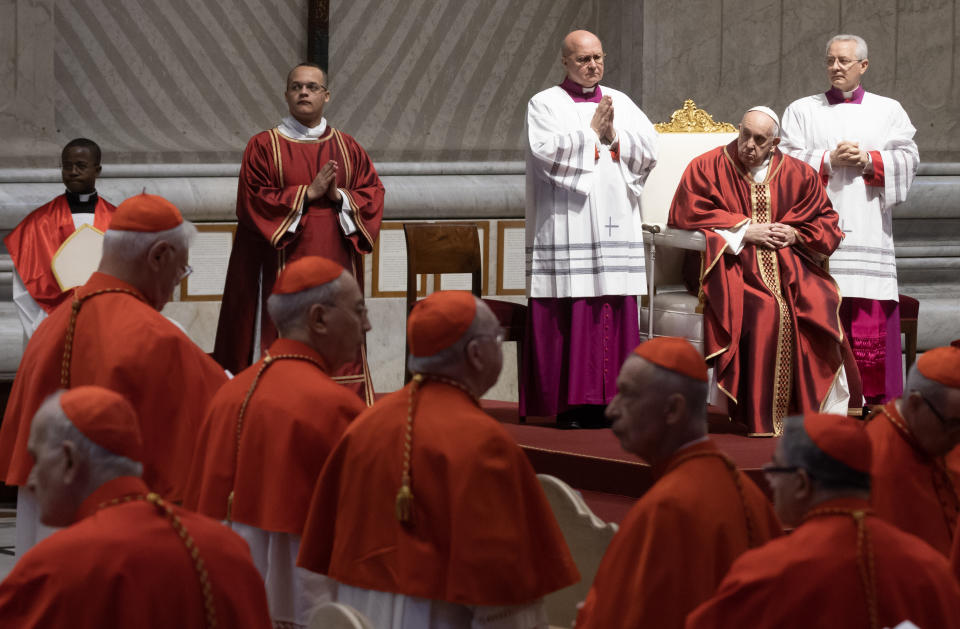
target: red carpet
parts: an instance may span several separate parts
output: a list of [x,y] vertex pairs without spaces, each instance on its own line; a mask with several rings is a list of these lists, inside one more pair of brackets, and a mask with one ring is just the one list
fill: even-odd
[[[632,504],[649,488],[653,481],[649,466],[633,455],[623,451],[615,435],[608,429],[562,430],[555,428],[551,418],[530,418],[527,424],[519,424],[516,403],[482,400],[483,409],[503,423],[524,450],[537,473],[555,475],[580,491],[588,504],[598,517],[608,521],[620,522]],[[759,467],[770,460],[777,440],[769,438],[752,438],[728,433],[710,435],[720,448],[765,491],[770,490]]]

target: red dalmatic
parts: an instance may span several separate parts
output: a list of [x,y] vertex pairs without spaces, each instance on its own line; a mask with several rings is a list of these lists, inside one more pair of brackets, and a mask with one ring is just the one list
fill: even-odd
[[[363,286],[362,254],[371,252],[379,232],[383,209],[384,189],[368,155],[352,137],[328,126],[327,133],[315,140],[291,140],[275,129],[256,134],[246,146],[240,173],[237,200],[238,226],[230,259],[213,356],[225,367],[236,374],[251,363],[257,307],[258,285],[261,281],[261,351],[276,339],[277,333],[266,312],[265,305],[278,274],[287,263],[308,255],[318,255],[334,260],[353,273],[358,283]],[[358,228],[354,234],[345,236],[339,222],[338,209],[324,196],[307,204],[296,230],[288,231],[306,200],[307,188],[321,168],[329,159],[338,163],[336,186],[345,191]],[[355,387],[361,397],[372,403],[372,384],[366,364],[365,345],[355,361],[334,374],[334,380]]]
[[[684,172],[669,214],[669,226],[702,232],[706,237],[706,249],[701,266],[700,283],[705,302],[704,313],[705,354],[716,370],[718,385],[736,406],[732,414],[754,434],[779,434],[782,418],[789,413],[820,409],[841,368],[843,335],[838,316],[840,297],[836,284],[821,264],[839,245],[843,236],[838,227],[838,216],[812,168],[775,150],[764,183],[755,183],[737,158],[736,141],[695,158]],[[776,250],[746,244],[739,255],[724,254],[728,243],[715,229],[731,230],[749,221],[755,223],[780,222],[796,229],[797,244]]]
[[[10,254],[17,272],[31,296],[48,314],[73,294],[73,290],[62,291],[52,271],[51,264],[54,256],[65,240],[74,233],[75,227],[66,195],[61,195],[28,214],[3,240]],[[116,207],[99,196],[94,212],[94,227],[102,232],[106,231]]]

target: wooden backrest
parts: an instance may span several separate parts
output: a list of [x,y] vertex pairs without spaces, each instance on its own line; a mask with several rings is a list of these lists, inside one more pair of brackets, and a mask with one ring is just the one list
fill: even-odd
[[[482,290],[482,260],[478,229],[476,223],[445,222],[441,223],[403,223],[407,252],[407,273],[406,314],[410,313],[417,300],[417,277],[421,274],[468,273],[472,274],[472,293],[480,298]],[[409,382],[411,375],[405,364],[409,355],[409,347],[405,340],[404,383]]]
[[404,223],[404,229],[407,252],[407,313],[411,310],[416,301],[417,289],[416,282],[418,274],[472,273],[472,292],[480,297],[482,288],[482,262],[478,230],[476,223],[445,223]]

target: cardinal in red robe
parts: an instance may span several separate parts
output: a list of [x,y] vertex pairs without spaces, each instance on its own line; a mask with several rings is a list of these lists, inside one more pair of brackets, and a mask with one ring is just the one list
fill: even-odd
[[917,627],[960,628],[960,587],[944,557],[919,538],[900,530],[874,513],[869,506],[872,462],[877,455],[861,422],[845,416],[812,413],[788,418],[772,461],[765,469],[773,491],[775,507],[784,524],[795,527],[792,533],[742,555],[733,565],[714,596],[699,607],[687,618],[686,629],[730,629],[746,627],[789,629],[806,629],[810,627],[842,627],[846,629],[875,629],[895,627],[909,620]]
[[310,255],[289,264],[281,273],[267,306],[281,336],[270,346],[263,357],[220,388],[210,404],[199,433],[184,505],[205,515],[222,520],[246,540],[266,583],[271,614],[277,626],[307,626],[312,608],[331,599],[331,581],[294,565],[313,489],[328,456],[353,418],[367,407],[354,392],[334,382],[328,374],[353,358],[369,326],[362,296],[352,275],[334,262]]
[[624,448],[652,464],[659,480],[632,508],[607,550],[576,622],[577,629],[641,628],[680,629],[688,612],[712,595],[733,561],[748,549],[758,547],[783,532],[766,495],[707,437],[706,400],[708,384],[707,369],[701,354],[684,338],[659,337],[639,345],[623,365],[618,378],[618,392],[606,411]]
[[48,398],[31,422],[30,451],[37,461],[30,476],[29,489],[36,497],[44,524],[63,528],[25,554],[0,586],[0,613],[4,626],[31,629],[70,627],[80,629],[113,627],[206,629],[219,626],[240,629],[267,629],[271,627],[263,585],[243,540],[214,520],[176,507],[151,491],[139,476],[141,458],[148,450],[133,406],[120,394],[98,386],[79,386]]
[[669,226],[702,232],[707,240],[700,273],[700,287],[704,301],[705,355],[715,370],[718,388],[733,402],[732,417],[746,425],[749,433],[756,435],[778,434],[783,416],[793,412],[828,409],[845,413],[848,399],[843,371],[843,334],[839,318],[840,294],[822,264],[843,238],[837,216],[815,172],[807,165],[777,150],[779,128],[776,114],[766,108],[754,108],[743,117],[738,140],[693,159],[684,174],[669,213]]
[[485,619],[496,619],[504,627],[541,627],[546,623],[541,597],[575,583],[579,577],[551,509],[526,456],[500,424],[482,411],[477,398],[495,383],[502,364],[498,321],[489,308],[466,291],[438,291],[417,304],[407,321],[413,380],[406,387],[386,396],[355,419],[328,458],[314,491],[297,559],[300,566],[329,576],[339,582],[337,599],[358,608],[380,629],[414,626],[423,627],[476,627]]
[[[104,240],[104,251],[99,268],[83,286],[77,288],[70,302],[62,304],[41,323],[25,350],[0,427],[0,478],[8,485],[24,486],[34,461],[27,449],[31,418],[44,399],[56,389],[93,384],[121,392],[136,408],[147,447],[144,456],[144,479],[153,491],[173,501],[181,500],[203,411],[226,377],[222,369],[179,328],[159,312],[188,270],[188,244],[194,229],[171,203],[160,197],[144,194],[130,198],[119,206]],[[20,491],[20,496],[29,501],[29,492]]]
[[960,497],[957,470],[952,468],[950,459],[957,457],[956,447],[960,442],[960,347],[938,347],[923,353],[912,367],[907,379],[907,393],[902,398],[890,401],[868,418],[867,430],[873,445],[874,455],[872,504],[877,514],[902,529],[919,537],[946,556],[950,555],[960,513]]
[[[277,337],[276,328],[263,311],[277,276],[287,263],[307,255],[326,257],[351,271],[361,288],[363,284],[362,255],[371,252],[380,228],[385,190],[367,153],[352,137],[328,125],[322,111],[330,96],[325,72],[313,64],[300,64],[289,73],[285,96],[291,113],[276,128],[256,134],[247,145],[241,166],[237,199],[238,224],[227,275],[213,357],[234,374],[251,364]],[[374,396],[363,344],[354,360],[333,374],[335,381],[352,387],[370,405]]]

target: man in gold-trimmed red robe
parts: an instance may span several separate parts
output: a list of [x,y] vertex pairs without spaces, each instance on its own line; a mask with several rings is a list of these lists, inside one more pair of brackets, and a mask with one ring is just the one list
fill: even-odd
[[848,398],[842,351],[843,334],[838,317],[840,296],[835,283],[821,265],[842,239],[838,218],[815,172],[809,166],[778,151],[779,123],[775,113],[765,107],[752,109],[743,116],[738,140],[695,158],[685,171],[670,210],[669,226],[700,231],[707,237],[700,277],[701,291],[705,298],[704,317],[705,355],[715,371],[717,385],[731,402],[731,417],[745,424],[749,433],[756,435],[779,434],[782,418],[792,412],[821,411],[845,414]]
[[[213,356],[234,374],[251,364],[277,336],[275,327],[263,311],[279,271],[291,261],[310,255],[326,257],[351,271],[361,288],[363,284],[362,254],[371,252],[378,234],[383,211],[384,189],[369,157],[355,139],[328,125],[322,111],[329,98],[326,73],[316,65],[302,63],[289,72],[285,96],[290,112],[276,128],[256,134],[246,146],[240,173],[237,200],[238,226],[230,259]],[[364,343],[356,360],[335,373],[334,380],[354,388],[368,404],[372,404],[373,396]]]

